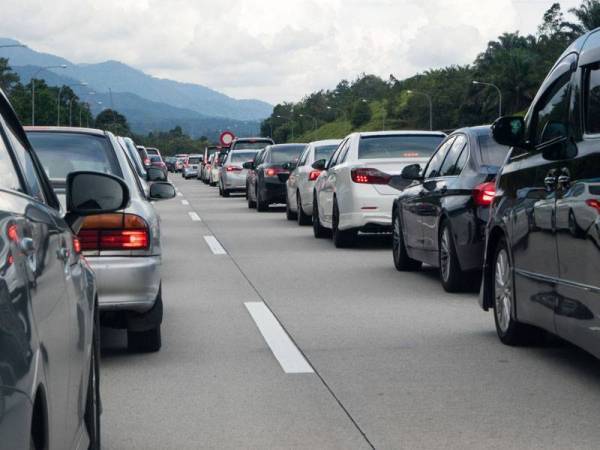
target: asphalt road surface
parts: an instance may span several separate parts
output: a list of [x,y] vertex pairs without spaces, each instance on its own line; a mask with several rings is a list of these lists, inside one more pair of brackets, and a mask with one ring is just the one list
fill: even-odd
[[220,198],[216,188],[173,176],[182,196],[156,205],[162,217],[164,263],[163,278],[164,317],[162,350],[155,354],[130,355],[125,350],[124,333],[103,329],[102,389],[103,403],[103,446],[110,449],[269,448],[345,449],[526,448],[599,448],[600,362],[564,342],[523,348],[501,346],[493,328],[493,317],[478,308],[476,293],[454,295],[443,292],[435,271],[427,269],[416,273],[398,273],[393,266],[388,239],[368,238],[355,249],[337,250],[329,240],[315,240],[311,229],[286,220],[280,208],[262,214],[247,208],[244,197]]

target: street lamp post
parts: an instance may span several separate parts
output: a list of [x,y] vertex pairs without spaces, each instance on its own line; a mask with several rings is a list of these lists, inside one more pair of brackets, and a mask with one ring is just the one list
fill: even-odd
[[[62,92],[62,90],[65,85],[62,85],[59,89],[58,95],[57,98],[57,126],[60,126],[60,100]],[[78,83],[67,85],[65,86],[72,87],[83,86],[87,86],[88,84],[84,82],[85,83]]]
[[313,120],[313,131],[316,130],[317,126],[317,119],[313,116],[306,114],[299,114],[299,117],[306,117]]
[[346,113],[343,109],[337,108],[331,106],[327,106],[326,109],[335,111],[339,111],[341,112],[343,117],[345,121],[347,120]]
[[432,99],[430,95],[424,92],[418,91],[408,90],[407,93],[410,94],[416,94],[425,96],[428,100],[429,104],[429,119],[430,131],[434,130],[433,129],[433,106]]
[[291,125],[291,134],[292,142],[294,139],[294,125],[293,120],[292,118],[284,117],[280,115],[275,116],[278,118],[282,118],[283,119],[288,120],[288,121]]
[[496,85],[492,83],[476,81],[474,80],[471,84],[478,85],[487,86],[495,88],[498,94],[498,117],[502,117],[502,93],[499,87]]
[[63,69],[67,67],[67,65],[63,64],[64,65],[45,66],[38,69],[33,75],[31,79],[32,101],[32,119],[31,123],[33,127],[35,124],[35,77],[43,70],[51,69],[56,68],[63,68]]

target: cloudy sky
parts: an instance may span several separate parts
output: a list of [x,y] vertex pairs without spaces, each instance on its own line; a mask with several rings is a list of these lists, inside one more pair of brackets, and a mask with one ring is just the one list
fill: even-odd
[[[273,103],[297,99],[314,90],[333,87],[342,78],[352,79],[362,72],[377,74],[387,78],[392,73],[398,78],[406,77],[424,69],[471,62],[489,41],[505,31],[534,32],[544,12],[554,0],[225,0],[3,0],[0,36],[15,38],[35,49],[60,55],[76,63],[120,60],[155,76],[203,84],[237,98],[259,98]],[[564,11],[579,4],[580,0],[561,0]]]

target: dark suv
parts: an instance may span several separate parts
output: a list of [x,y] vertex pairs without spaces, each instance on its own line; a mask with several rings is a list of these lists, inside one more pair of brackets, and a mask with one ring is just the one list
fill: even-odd
[[480,303],[485,310],[493,307],[497,332],[502,342],[512,345],[526,342],[541,329],[558,335],[600,357],[600,244],[600,30],[595,30],[578,39],[564,52],[543,83],[524,119],[520,117],[502,117],[492,126],[495,141],[512,147],[498,180],[491,220],[488,225],[484,275]]

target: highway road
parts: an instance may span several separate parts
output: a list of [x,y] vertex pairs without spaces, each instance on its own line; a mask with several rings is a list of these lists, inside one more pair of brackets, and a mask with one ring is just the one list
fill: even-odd
[[512,348],[501,345],[495,334],[492,316],[479,308],[476,293],[448,294],[443,291],[435,271],[428,269],[415,273],[399,273],[393,268],[389,239],[367,238],[356,249],[338,250],[330,241],[314,240],[311,229],[286,220],[280,208],[263,214],[247,208],[244,197],[220,198],[217,191],[196,180],[185,181],[175,175],[174,180],[181,194],[176,199],[157,204],[162,220],[164,262],[163,293],[165,308],[163,347],[159,353],[131,355],[125,351],[124,333],[103,329],[102,340],[103,446],[110,449],[267,448],[319,449],[554,448],[597,448],[600,435],[597,421],[600,398],[600,362],[568,344],[552,342],[534,347]]

